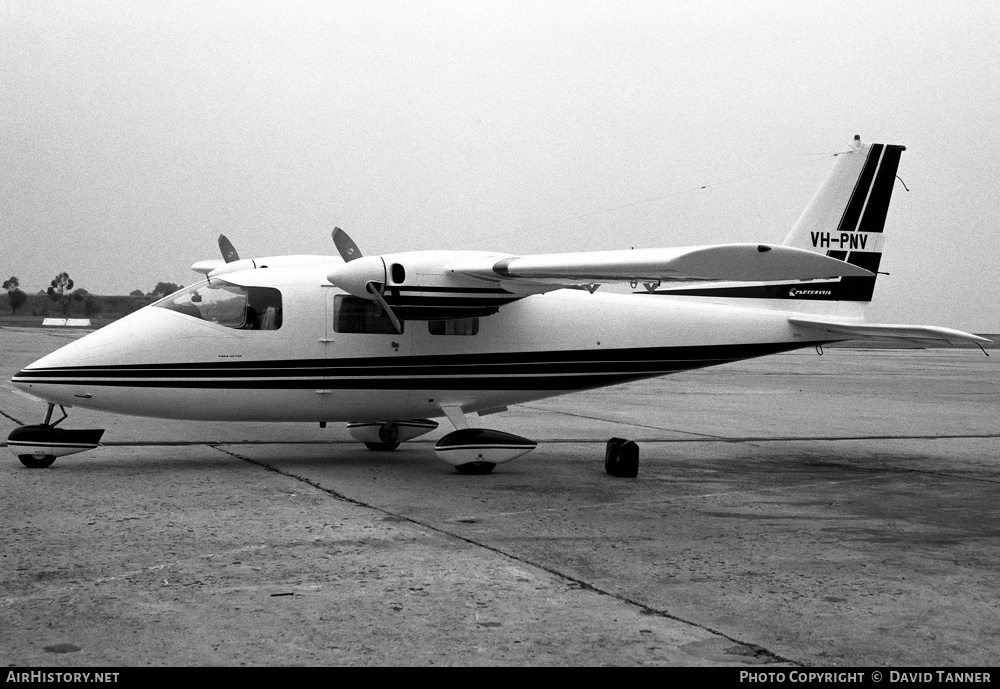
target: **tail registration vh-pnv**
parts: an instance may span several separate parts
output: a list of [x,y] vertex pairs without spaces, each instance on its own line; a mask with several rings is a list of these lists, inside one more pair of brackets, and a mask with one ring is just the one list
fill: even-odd
[[[194,264],[205,279],[67,345],[24,368],[12,378],[14,386],[49,403],[44,423],[14,429],[7,444],[27,467],[47,467],[58,457],[98,446],[102,431],[59,429],[66,408],[76,406],[122,414],[192,420],[347,423],[351,435],[374,451],[386,451],[436,428],[442,416],[455,428],[436,443],[436,455],[463,473],[484,473],[535,448],[535,442],[509,433],[469,426],[468,414],[486,415],[523,402],[850,339],[891,338],[942,343],[989,342],[972,334],[931,326],[870,324],[864,320],[865,306],[871,301],[882,254],[882,235],[903,145],[862,144],[857,138],[848,151],[838,155],[833,169],[782,244],[743,244],[531,255],[470,251],[422,251],[366,256],[341,229],[332,233],[339,256],[302,255],[241,260],[229,240],[219,238],[224,259]],[[635,476],[635,444],[613,438],[605,462],[610,473]],[[597,293],[598,286],[609,281],[644,285],[631,294]],[[52,422],[54,406],[63,408],[62,418]]]

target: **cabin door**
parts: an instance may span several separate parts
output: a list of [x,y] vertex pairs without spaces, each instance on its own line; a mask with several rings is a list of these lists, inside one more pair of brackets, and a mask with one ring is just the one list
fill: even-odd
[[339,409],[353,421],[382,420],[396,420],[410,418],[407,407],[409,396],[407,363],[411,339],[406,329],[418,323],[402,322],[403,334],[398,332],[376,302],[344,294],[334,289],[327,291],[324,349],[327,363],[329,386],[321,395],[330,398],[325,403],[333,409]]

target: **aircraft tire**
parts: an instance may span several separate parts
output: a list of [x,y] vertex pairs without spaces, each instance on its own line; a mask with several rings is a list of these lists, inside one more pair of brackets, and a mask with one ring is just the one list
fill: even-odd
[[32,455],[19,455],[18,458],[23,465],[29,468],[46,468],[52,465],[57,457],[52,455],[48,455],[38,458]]
[[489,473],[495,468],[496,464],[491,462],[476,461],[454,466],[457,472],[463,475],[484,475]]
[[392,451],[399,447],[400,443],[398,442],[364,442],[365,446],[370,450],[375,451]]

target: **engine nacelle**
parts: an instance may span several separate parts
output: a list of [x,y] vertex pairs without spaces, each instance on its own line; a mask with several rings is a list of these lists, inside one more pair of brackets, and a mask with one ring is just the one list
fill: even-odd
[[327,275],[328,281],[352,295],[372,301],[378,300],[371,290],[375,288],[399,320],[441,320],[488,316],[496,312],[502,306],[530,294],[552,288],[523,287],[514,291],[500,286],[499,282],[463,274],[449,268],[454,262],[478,258],[489,261],[500,260],[510,255],[484,252],[435,251],[417,251],[359,258],[333,268]]

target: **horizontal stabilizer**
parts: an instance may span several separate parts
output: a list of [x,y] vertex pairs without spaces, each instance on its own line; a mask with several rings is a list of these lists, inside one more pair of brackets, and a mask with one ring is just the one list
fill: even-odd
[[798,248],[757,244],[726,244],[712,246],[543,254],[497,259],[485,257],[462,260],[450,266],[448,271],[485,279],[520,280],[567,284],[624,281],[751,281],[804,280],[844,277],[870,277],[874,273],[840,260]]
[[839,335],[844,335],[851,339],[886,338],[909,340],[921,342],[945,342],[953,344],[973,343],[977,344],[992,343],[992,341],[966,332],[934,326],[854,323],[849,323],[801,318],[789,318],[790,324]]

